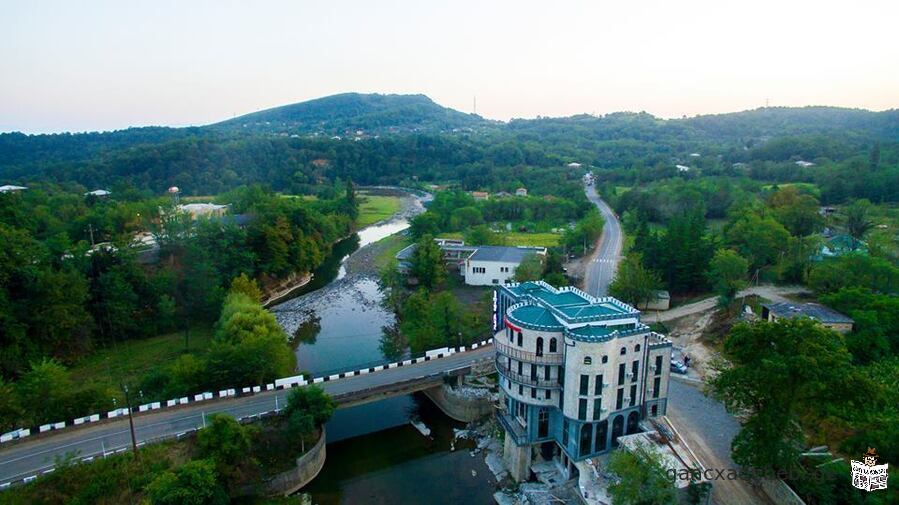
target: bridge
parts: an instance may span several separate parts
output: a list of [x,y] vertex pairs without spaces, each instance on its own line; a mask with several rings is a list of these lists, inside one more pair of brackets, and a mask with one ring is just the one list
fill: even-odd
[[[84,462],[131,449],[131,439],[127,416],[119,416],[98,422],[49,431],[0,446],[0,489],[22,482],[29,482],[42,474],[53,471],[55,458],[73,454]],[[482,345],[477,348],[440,357],[410,360],[390,365],[318,378],[313,380],[335,399],[339,408],[362,404],[433,388],[442,384],[446,378],[468,374],[473,365],[494,359],[493,345]],[[224,413],[244,421],[276,414],[285,404],[290,389],[263,390],[255,387],[258,392],[240,396],[231,396],[141,412],[134,412],[135,433],[139,445],[183,437],[205,426],[209,415]]]

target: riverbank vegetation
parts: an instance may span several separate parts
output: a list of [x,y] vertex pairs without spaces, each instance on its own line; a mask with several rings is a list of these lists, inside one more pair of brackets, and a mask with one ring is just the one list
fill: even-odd
[[[239,188],[217,198],[229,206],[229,214],[192,219],[167,198],[145,198],[139,193],[103,197],[76,195],[54,186],[0,194],[0,238],[4,245],[0,260],[0,388],[9,393],[0,407],[0,431],[68,420],[125,405],[125,386],[133,391],[130,401],[145,403],[224,386],[254,385],[293,373],[292,356],[285,337],[271,317],[267,337],[225,338],[228,332],[217,328],[211,340],[209,329],[221,311],[237,304],[225,296],[234,278],[266,287],[299,272],[309,272],[322,262],[334,242],[352,231],[357,210],[352,184],[347,184],[343,195],[330,200],[284,199],[261,187]],[[239,312],[264,318],[255,295],[241,305]],[[43,394],[58,400],[52,409],[42,409],[29,398]],[[239,356],[248,352],[262,358],[255,368]]]
[[[0,504],[13,505],[37,503],[52,504],[89,503],[147,503],[155,505],[208,505],[232,503],[234,499],[247,503],[267,503],[267,497],[253,494],[258,485],[267,479],[296,465],[296,460],[312,447],[321,435],[321,428],[334,412],[334,401],[315,385],[292,390],[283,415],[265,419],[255,424],[243,425],[230,416],[221,414],[209,416],[206,427],[197,432],[196,437],[147,445],[140,448],[136,457],[133,453],[115,454],[86,463],[79,461],[75,455],[57,463],[56,470],[30,483],[15,487],[0,494]],[[278,503],[301,503],[288,499],[281,499]]]

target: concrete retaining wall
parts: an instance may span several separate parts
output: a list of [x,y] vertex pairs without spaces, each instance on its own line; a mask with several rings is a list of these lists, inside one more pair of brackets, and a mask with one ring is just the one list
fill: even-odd
[[307,452],[297,459],[295,467],[272,477],[261,483],[256,492],[267,496],[287,496],[302,488],[314,479],[319,473],[323,467],[326,459],[326,434],[323,427],[321,436],[314,446]]
[[453,419],[466,423],[474,421],[492,414],[493,410],[493,402],[491,398],[469,397],[458,393],[445,384],[440,386],[422,391],[427,396],[448,416]]
[[782,480],[778,479],[761,479],[761,487],[763,491],[774,504],[779,505],[806,505],[804,501]]

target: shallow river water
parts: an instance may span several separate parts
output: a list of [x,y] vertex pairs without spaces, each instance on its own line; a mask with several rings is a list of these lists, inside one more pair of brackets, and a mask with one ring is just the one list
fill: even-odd
[[[328,441],[326,464],[318,477],[300,492],[310,493],[315,504],[324,505],[357,503],[380,504],[426,503],[431,504],[491,504],[495,480],[480,455],[469,455],[470,443],[457,441],[453,451],[453,430],[465,426],[446,417],[423,395],[406,395],[374,403],[338,410],[327,425]],[[296,350],[299,369],[317,376],[395,361],[398,351],[385,343],[384,329],[394,325],[394,315],[380,306],[381,296],[374,278],[359,275],[347,276],[344,264],[348,256],[360,248],[408,228],[408,220],[401,218],[383,224],[371,226],[337,244],[330,258],[315,273],[313,280],[292,298],[271,307],[279,322],[298,344]],[[410,424],[420,420],[432,431],[427,437]]]

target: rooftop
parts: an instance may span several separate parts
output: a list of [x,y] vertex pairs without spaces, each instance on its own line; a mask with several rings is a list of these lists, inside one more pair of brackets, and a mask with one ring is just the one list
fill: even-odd
[[574,287],[555,288],[541,281],[507,285],[500,288],[510,294],[518,303],[508,309],[507,316],[515,322],[537,329],[556,331],[564,328],[567,334],[578,340],[595,341],[606,340],[621,332],[648,331],[648,327],[639,323],[639,310],[610,297],[596,298]]
[[477,246],[476,250],[468,259],[472,261],[516,262],[520,262],[529,255],[534,254],[545,254],[546,248],[530,247],[485,246]]
[[834,324],[841,323],[854,323],[853,319],[824,305],[816,303],[811,303],[797,304],[785,302],[765,304],[763,306],[780,318],[792,319],[798,317],[807,317],[818,321],[822,323]]

